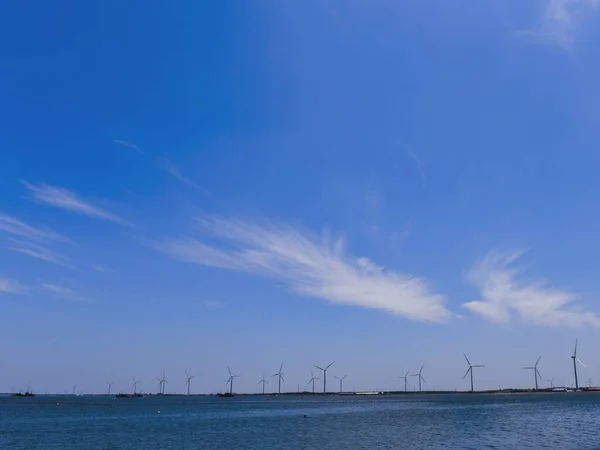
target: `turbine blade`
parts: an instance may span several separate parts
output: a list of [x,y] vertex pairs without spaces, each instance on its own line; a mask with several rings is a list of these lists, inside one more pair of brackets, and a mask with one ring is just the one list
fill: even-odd
[[283,363],[282,361],[279,372],[281,373],[283,367]]
[[285,383],[285,380],[283,376],[281,376],[281,380]]
[[469,373],[472,369],[473,368],[469,367],[466,372],[464,376],[463,375],[463,379],[466,378]]
[[467,357],[465,353],[463,353],[463,355],[467,362],[470,367],[471,365],[471,364]]
[[316,365],[314,365],[314,367],[322,371],[326,370]]
[[584,368],[588,368],[587,367],[580,359],[576,358],[577,362],[579,362]]
[[423,364],[419,372],[420,375],[424,367],[424,364]]
[[533,367],[522,367],[523,370],[532,370],[535,368]]
[[326,368],[327,369],[332,366],[335,362],[335,361],[331,362]]
[[425,379],[421,376],[420,377],[423,383],[426,383]]
[[538,364],[541,358],[541,355],[536,362],[535,366],[537,367]]
[[484,365],[475,365],[471,367],[477,367],[482,368],[486,366]]

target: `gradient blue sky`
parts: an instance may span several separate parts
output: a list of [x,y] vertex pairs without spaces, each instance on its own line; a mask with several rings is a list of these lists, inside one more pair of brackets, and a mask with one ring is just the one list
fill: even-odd
[[285,390],[307,389],[311,365],[336,361],[330,376],[347,374],[346,389],[361,390],[401,388],[397,376],[425,365],[426,388],[466,389],[464,351],[474,363],[488,365],[476,373],[476,388],[531,387],[532,375],[519,367],[533,364],[540,354],[542,375],[558,384],[572,384],[570,354],[576,337],[580,338],[581,380],[600,382],[599,341],[600,314],[599,205],[600,4],[593,0],[543,0],[427,1],[347,0],[176,2],[67,0],[60,2],[4,2],[0,9],[0,193],[0,391],[22,390],[30,379],[37,392],[104,391],[109,380],[117,391],[130,391],[132,375],[142,380],[142,391],[157,390],[156,376],[165,371],[170,382],[166,392],[183,391],[185,369],[195,375],[192,392],[223,391],[229,365],[239,376],[235,391],[257,391],[263,371],[270,376],[284,360]]

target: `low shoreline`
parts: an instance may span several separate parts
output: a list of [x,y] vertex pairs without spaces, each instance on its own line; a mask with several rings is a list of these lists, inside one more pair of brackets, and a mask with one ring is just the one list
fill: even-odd
[[[409,397],[418,396],[445,395],[491,395],[554,394],[600,393],[600,388],[581,388],[577,390],[569,388],[556,388],[540,389],[536,390],[532,389],[511,389],[468,391],[404,391],[383,391],[361,392],[350,392],[336,393],[332,392],[324,393],[300,392],[264,393],[234,393],[232,397],[263,397],[267,398],[276,397],[340,397],[355,396],[374,397],[405,396]],[[218,394],[157,394],[149,393],[139,394],[133,395],[134,394],[122,396],[126,398],[161,397],[211,397],[220,398]],[[76,396],[69,394],[38,394],[31,398],[40,397],[63,397],[67,398],[80,397],[107,397],[118,398],[118,395],[98,394],[80,394]],[[0,393],[0,397],[28,398],[24,396],[18,396],[8,393]]]

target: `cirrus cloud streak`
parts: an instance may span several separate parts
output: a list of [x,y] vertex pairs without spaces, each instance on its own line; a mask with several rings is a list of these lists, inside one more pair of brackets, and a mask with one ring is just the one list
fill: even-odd
[[517,315],[523,322],[539,325],[554,326],[565,325],[569,326],[590,325],[600,328],[600,319],[596,314],[583,311],[574,305],[576,295],[568,291],[552,287],[543,281],[523,281],[516,278],[521,272],[514,267],[514,262],[525,252],[519,251],[499,253],[490,253],[469,272],[468,279],[480,292],[481,300],[473,301],[463,304],[464,307],[488,320],[499,323],[509,323],[513,315]]
[[426,280],[379,267],[366,258],[356,258],[346,253],[343,239],[339,238],[332,241],[325,236],[321,239],[292,227],[283,225],[263,225],[217,217],[199,218],[198,223],[204,231],[223,241],[223,246],[218,248],[194,238],[168,239],[154,243],[155,248],[179,260],[187,262],[229,270],[248,272],[284,281],[295,291],[306,296],[323,299],[335,303],[378,309],[413,320],[429,322],[441,322],[449,319],[451,315],[444,305],[446,297],[432,292]]

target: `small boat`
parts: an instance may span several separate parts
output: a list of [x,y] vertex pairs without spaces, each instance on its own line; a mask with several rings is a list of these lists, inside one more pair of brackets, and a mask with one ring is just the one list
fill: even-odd
[[235,394],[229,393],[217,393],[217,397],[233,397],[234,395]]
[[33,392],[27,391],[24,393],[16,393],[12,395],[15,397],[35,397],[35,395]]
[[115,395],[115,398],[137,398],[142,397],[144,396],[140,393],[130,394],[120,393]]

